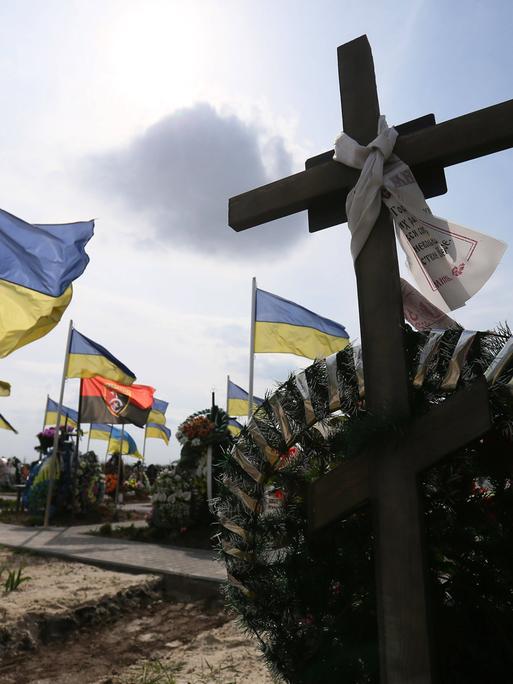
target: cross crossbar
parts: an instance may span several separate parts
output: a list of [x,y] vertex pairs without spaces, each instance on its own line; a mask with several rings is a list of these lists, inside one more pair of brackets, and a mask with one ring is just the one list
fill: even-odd
[[[373,497],[374,458],[385,458],[392,448],[403,461],[405,467],[417,473],[434,464],[458,448],[480,437],[491,429],[491,421],[486,380],[478,379],[469,389],[461,389],[439,406],[411,422],[400,436],[400,444],[389,443],[383,448],[378,446],[370,447],[361,454],[343,463],[310,485],[308,496],[309,531],[313,533],[333,522],[340,519]],[[445,440],[439,439],[442,433]]]
[[[410,166],[414,174],[425,166],[446,167],[513,147],[513,99],[502,103],[461,116],[412,133],[399,135],[394,150],[401,160]],[[360,172],[329,159],[324,163],[236,196],[229,200],[229,225],[238,232],[310,208],[322,197],[338,191],[345,194],[355,185]]]

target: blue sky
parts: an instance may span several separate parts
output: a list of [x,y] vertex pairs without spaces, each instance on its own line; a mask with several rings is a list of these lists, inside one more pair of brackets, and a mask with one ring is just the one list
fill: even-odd
[[[505,2],[419,2],[239,1],[26,0],[4,0],[0,5],[0,206],[30,222],[60,222],[97,218],[96,234],[90,245],[91,264],[77,283],[69,314],[49,336],[1,360],[0,378],[13,382],[13,396],[2,400],[0,410],[20,431],[19,436],[1,432],[1,453],[31,459],[47,393],[57,399],[67,323],[71,316],[80,331],[105,345],[137,373],[139,382],[156,386],[159,396],[171,403],[168,413],[172,431],[191,412],[207,407],[214,386],[223,405],[227,372],[239,385],[247,386],[250,286],[255,275],[260,286],[343,323],[354,340],[359,336],[355,286],[346,225],[309,236],[304,215],[236,236],[225,224],[228,196],[302,168],[307,157],[330,148],[341,127],[335,47],[366,32],[373,48],[381,107],[392,125],[432,112],[441,121],[511,98],[513,4]],[[429,202],[435,213],[508,241],[512,214],[510,206],[513,153],[509,151],[447,169],[448,195]],[[482,329],[509,318],[513,257],[509,249],[493,278],[468,305],[453,316],[467,327]],[[260,355],[256,363],[256,392],[261,396],[275,382],[308,361],[296,357]],[[170,448],[153,439],[148,445],[148,459],[164,463],[180,454],[174,436]],[[68,382],[66,403],[77,406],[77,382]],[[140,444],[141,434],[136,427],[131,431]]]

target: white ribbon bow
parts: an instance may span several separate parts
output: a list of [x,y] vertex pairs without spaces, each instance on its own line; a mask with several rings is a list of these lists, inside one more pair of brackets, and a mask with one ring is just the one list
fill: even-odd
[[366,146],[361,145],[342,132],[335,142],[334,159],[352,168],[361,169],[359,180],[346,198],[346,213],[351,234],[351,250],[354,261],[358,257],[378,218],[383,201],[391,212],[398,239],[407,257],[407,264],[422,294],[443,313],[462,307],[486,282],[497,266],[506,248],[506,244],[489,236],[432,215],[421,190],[409,168],[393,152],[398,133],[395,129],[388,127],[384,116],[379,116],[378,136]]
[[361,173],[357,183],[347,196],[346,205],[346,212],[349,228],[352,236],[351,245],[351,253],[355,261],[363,247],[380,213],[382,204],[381,193],[383,186],[384,164],[391,157],[398,134],[395,128],[388,128],[385,116],[380,116],[378,123],[378,136],[366,146],[362,146],[342,131],[335,142],[334,160],[353,168],[361,169]]

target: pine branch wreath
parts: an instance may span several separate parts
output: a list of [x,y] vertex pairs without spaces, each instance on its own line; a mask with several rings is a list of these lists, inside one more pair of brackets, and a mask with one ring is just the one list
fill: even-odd
[[[370,441],[394,438],[400,440],[405,425],[378,420],[364,409],[362,379],[353,348],[349,347],[326,360],[319,360],[298,375],[293,376],[264,401],[225,458],[216,509],[220,524],[219,551],[229,573],[225,591],[227,604],[239,614],[243,626],[257,636],[271,670],[286,681],[304,684],[339,682],[358,684],[379,682],[371,514],[366,506],[312,538],[308,534],[304,487],[345,460],[357,456]],[[422,474],[422,486],[430,579],[430,603],[433,612],[441,681],[453,684],[510,680],[513,663],[513,486],[513,393],[508,385],[513,370],[508,366],[489,389],[493,429],[483,438],[472,443]],[[442,390],[460,333],[447,330],[439,340],[438,351],[424,367],[424,380],[415,390],[414,412],[417,416],[443,401],[450,392]],[[512,334],[504,325],[491,332],[477,334],[459,374],[459,386],[469,385],[489,367]],[[407,329],[406,344],[411,381],[413,385],[428,335]]]

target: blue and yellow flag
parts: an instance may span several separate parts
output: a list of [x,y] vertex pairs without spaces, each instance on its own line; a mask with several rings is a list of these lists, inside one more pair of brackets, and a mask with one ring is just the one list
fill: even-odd
[[[139,452],[135,441],[129,433],[124,429],[123,434],[122,454],[133,456],[131,457],[142,459],[142,456]],[[110,453],[118,452],[119,454],[121,444],[122,430],[113,427],[111,434],[107,450]]]
[[[59,405],[57,402],[48,397],[45,412],[45,417],[44,422],[45,426],[50,425],[56,425]],[[69,426],[76,428],[78,423],[78,412],[68,407],[63,405],[61,411],[61,417],[60,422],[61,428],[65,423]]]
[[148,423],[155,423],[161,425],[166,425],[166,419],[165,414],[167,410],[169,403],[160,399],[154,398],[152,408],[149,414],[148,419]]
[[100,376],[130,386],[136,379],[135,374],[101,345],[95,342],[73,328],[68,353],[67,378],[89,378]]
[[148,423],[146,427],[146,438],[156,438],[161,439],[168,445],[171,434],[170,430],[165,425],[154,423]]
[[349,343],[349,336],[343,326],[329,319],[322,317],[295,303],[263,290],[256,289],[256,298],[255,343],[253,352],[290,353],[312,359],[325,357],[341,350]]
[[230,418],[228,424],[228,430],[232,435],[233,437],[237,437],[240,433],[243,427],[241,423],[240,423],[236,420],[232,418]]
[[82,274],[90,260],[84,249],[94,231],[94,221],[52,225],[30,224],[0,209],[0,298],[2,309],[0,320],[0,357],[4,357],[21,347],[40,338],[52,330],[60,320],[72,297],[72,282]]
[[16,434],[18,434],[18,432],[0,413],[0,428],[12,431]]
[[110,440],[111,433],[112,427],[109,425],[101,423],[90,423],[90,439],[102,440],[106,441]]
[[165,414],[169,405],[169,403],[163,400],[157,399],[159,398],[154,398],[153,402],[152,409],[153,410],[159,411],[160,413]]
[[[234,383],[228,378],[227,389],[227,413],[231,416],[244,416],[248,415],[249,405],[249,393]],[[263,399],[253,396],[253,405],[254,409],[263,403]]]

